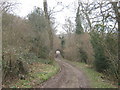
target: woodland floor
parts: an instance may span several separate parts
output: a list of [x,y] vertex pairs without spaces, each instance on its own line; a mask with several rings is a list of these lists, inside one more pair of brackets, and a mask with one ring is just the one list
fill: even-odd
[[33,63],[30,67],[30,68],[32,72],[30,73],[29,74],[25,80],[16,80],[16,82],[10,84],[9,87],[12,88],[44,88],[94,88],[115,88],[118,86],[112,85],[113,84],[105,81],[106,80],[101,79],[102,74],[100,74],[93,70],[89,68],[88,67],[88,66],[84,64],[84,65],[79,63],[70,61],[57,58],[55,59],[57,63],[54,64],[56,65],[42,64],[41,62],[39,63]]

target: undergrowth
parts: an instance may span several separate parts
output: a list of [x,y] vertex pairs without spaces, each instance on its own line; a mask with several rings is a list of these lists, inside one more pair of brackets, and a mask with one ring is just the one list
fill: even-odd
[[29,73],[25,79],[26,80],[17,80],[13,83],[8,86],[11,88],[32,88],[40,86],[39,85],[47,80],[57,73],[59,70],[59,66],[54,60],[54,63],[52,64],[48,64],[50,63],[49,59],[48,61],[43,59],[40,59],[39,62],[34,62],[28,67],[30,68]]

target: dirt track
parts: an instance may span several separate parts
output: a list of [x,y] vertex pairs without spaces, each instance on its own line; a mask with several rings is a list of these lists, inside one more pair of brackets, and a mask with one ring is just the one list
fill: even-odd
[[62,60],[58,59],[55,60],[59,63],[59,64],[61,67],[61,68],[60,72],[56,75],[54,76],[50,79],[44,83],[39,86],[41,88],[87,88],[91,87],[89,85],[89,83],[86,77],[83,72],[70,64]]

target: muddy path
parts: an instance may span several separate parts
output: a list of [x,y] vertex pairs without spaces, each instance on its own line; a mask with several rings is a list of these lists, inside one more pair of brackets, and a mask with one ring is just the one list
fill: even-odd
[[88,81],[86,76],[85,76],[83,72],[67,62],[64,61],[59,59],[56,59],[56,60],[59,64],[61,68],[60,72],[56,75],[54,76],[50,79],[39,86],[38,88],[90,88],[89,81]]

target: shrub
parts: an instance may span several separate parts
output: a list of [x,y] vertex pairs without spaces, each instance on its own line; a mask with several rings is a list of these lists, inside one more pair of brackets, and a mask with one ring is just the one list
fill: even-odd
[[105,53],[103,46],[102,47],[102,42],[103,38],[101,38],[98,32],[92,32],[91,35],[91,42],[93,46],[95,55],[94,54],[95,58],[94,64],[96,69],[96,70],[100,72],[104,72],[104,70],[108,69],[109,65],[108,63],[109,63],[107,59],[107,56],[106,58],[104,51]]
[[3,62],[2,60],[3,68],[2,66],[3,71],[2,69],[3,73],[2,77],[3,79],[3,84],[5,80],[6,81],[8,79],[12,80],[13,76],[14,78],[19,76],[19,74],[23,74],[24,75],[28,73],[28,69],[26,63],[25,63],[12,52],[10,53],[5,53],[4,51],[2,58]]
[[87,64],[87,60],[88,58],[86,52],[81,48],[79,48],[80,58],[81,58],[81,62],[83,62]]

